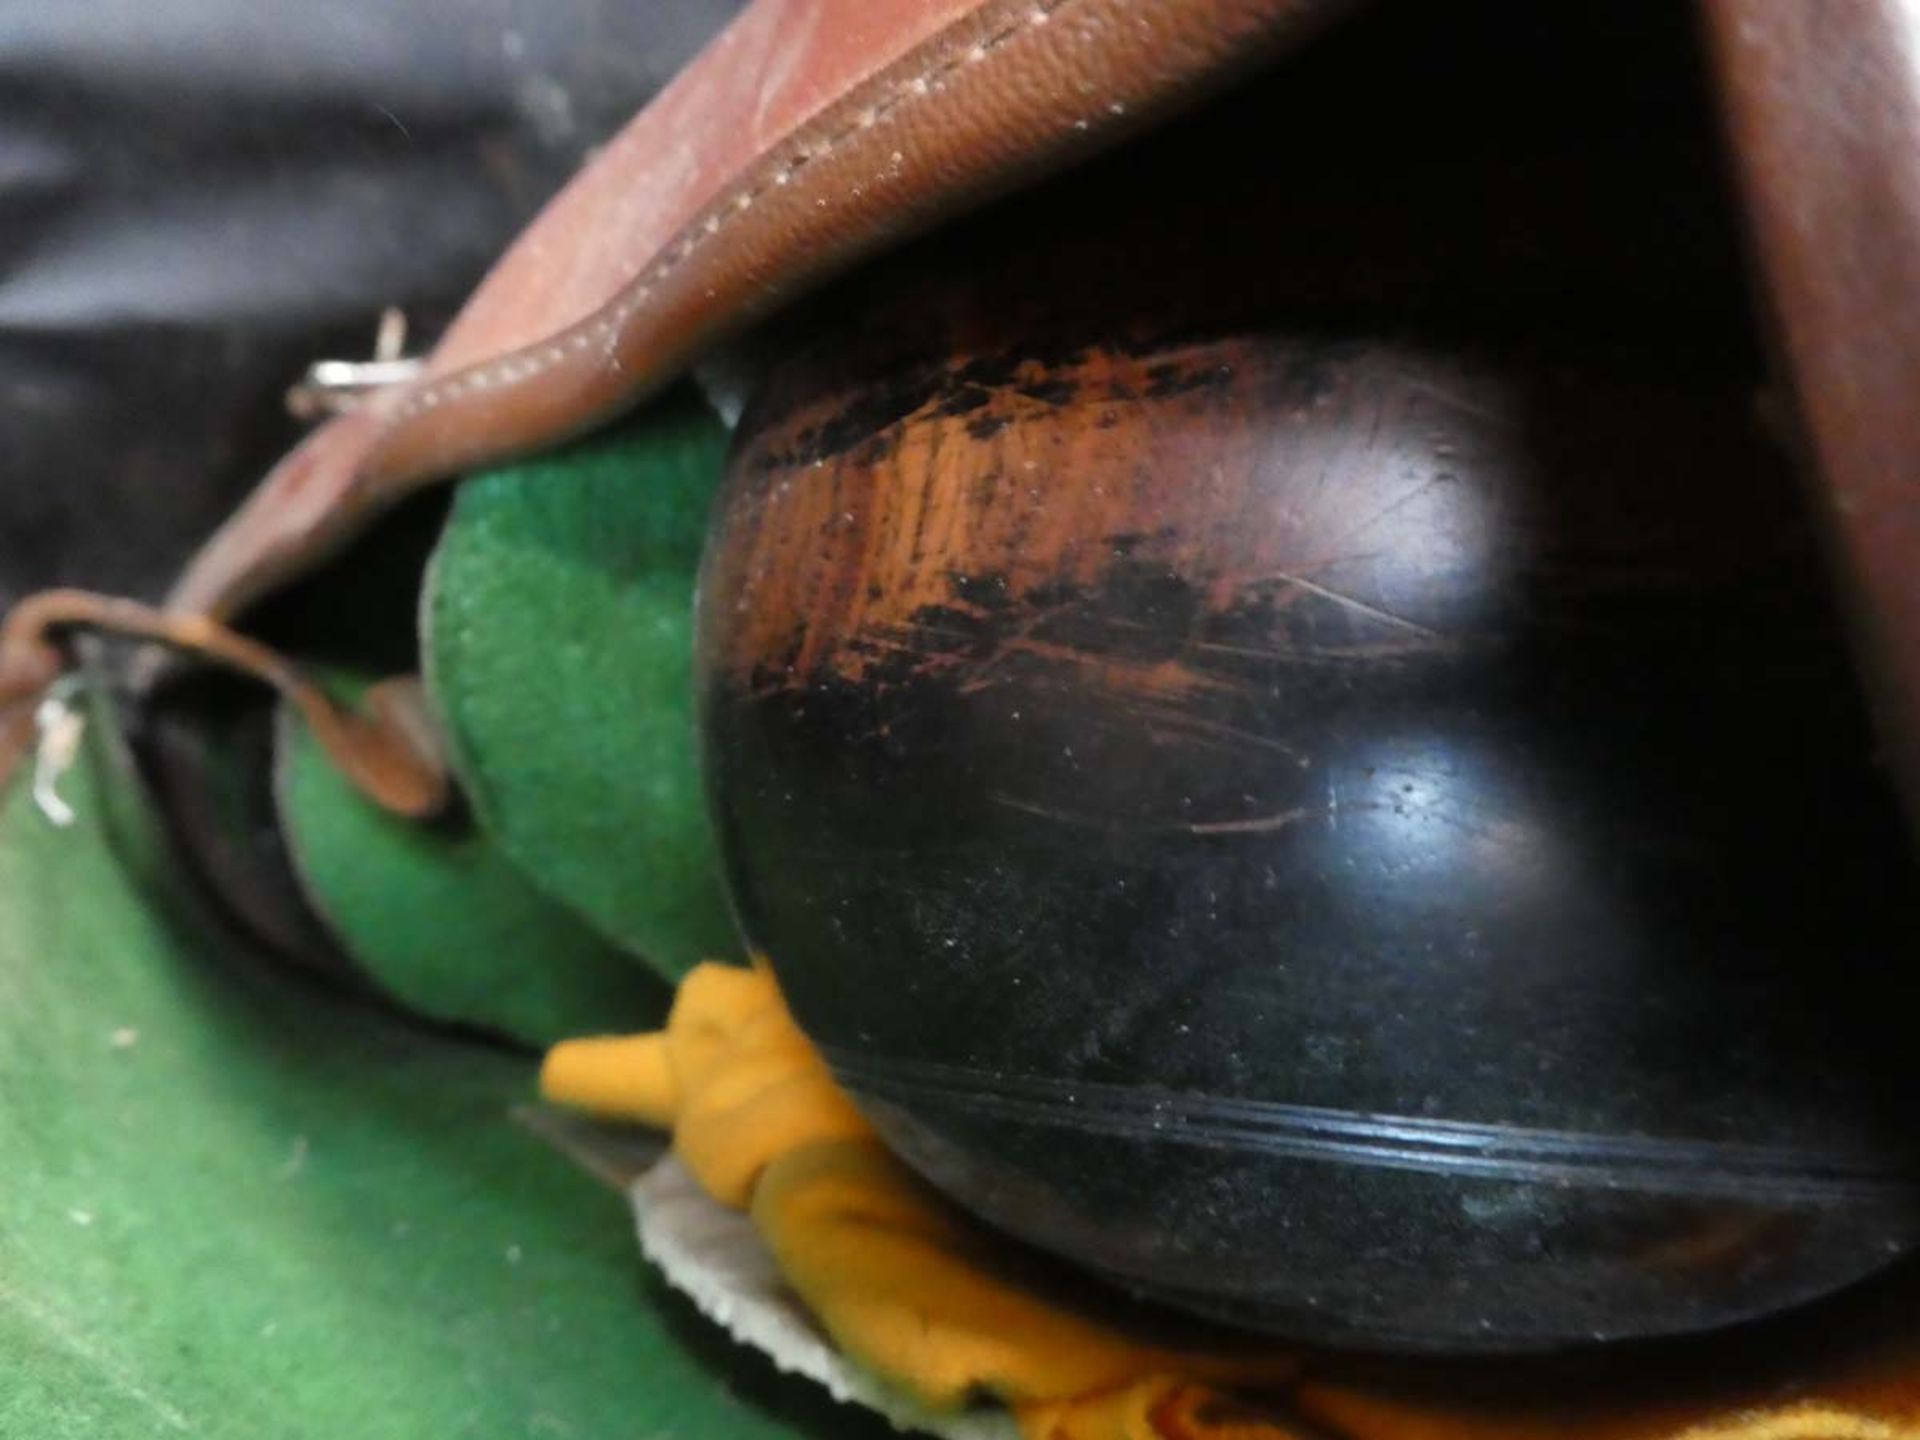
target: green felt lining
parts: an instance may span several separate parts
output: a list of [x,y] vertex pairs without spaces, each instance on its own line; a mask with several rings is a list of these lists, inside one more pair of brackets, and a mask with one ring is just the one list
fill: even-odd
[[656,977],[646,974],[572,913],[532,885],[502,854],[496,841],[461,817],[432,826],[390,816],[364,798],[331,764],[296,711],[284,705],[279,715],[275,791],[287,849],[310,903],[363,972],[408,1010],[435,1020],[479,1026],[540,1048],[571,1035],[652,1028],[663,1020],[671,993]]
[[532,1092],[532,1064],[410,1025],[231,942],[173,870],[166,842],[98,744],[62,787],[81,819],[65,831],[44,824],[18,784],[0,814],[0,1436],[42,1440],[188,1436],[216,1440],[493,1440],[497,1437],[668,1437],[709,1440],[885,1433],[721,1341],[639,1265],[623,1199],[588,1180],[508,1118]]
[[671,979],[702,959],[739,954],[706,809],[698,762],[691,670],[694,590],[710,502],[724,463],[727,431],[696,393],[682,388],[654,401],[637,414],[572,446],[462,482],[421,598],[424,668],[433,699],[449,730],[456,770],[481,821],[524,874]]

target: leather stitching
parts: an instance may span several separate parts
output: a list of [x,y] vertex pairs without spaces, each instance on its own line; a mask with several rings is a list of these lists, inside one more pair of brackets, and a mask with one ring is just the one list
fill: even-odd
[[723,195],[709,206],[705,218],[691,222],[657,254],[640,280],[618,300],[542,342],[516,350],[504,358],[465,369],[426,386],[407,398],[395,411],[394,421],[405,420],[454,399],[531,379],[561,364],[570,353],[606,346],[610,357],[622,329],[640,310],[660,284],[769,190],[788,185],[806,165],[830,156],[850,138],[872,129],[917,99],[933,93],[955,71],[983,61],[1015,35],[1045,24],[1075,0],[1038,0],[1027,14],[905,81],[822,140],[801,149],[770,175],[728,198]]

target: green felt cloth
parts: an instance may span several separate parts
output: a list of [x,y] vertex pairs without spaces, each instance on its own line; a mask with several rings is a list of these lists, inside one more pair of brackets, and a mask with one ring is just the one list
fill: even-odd
[[671,996],[665,984],[637,967],[594,930],[523,877],[489,834],[466,822],[424,825],[391,816],[364,799],[328,760],[295,710],[281,708],[275,788],[282,831],[296,871],[313,906],[364,973],[407,1009],[434,1019],[477,1025],[539,1047],[572,1035],[651,1028],[661,1023]]
[[422,608],[424,667],[434,699],[450,731],[456,769],[482,821],[525,874],[672,979],[703,958],[738,954],[706,811],[697,759],[691,666],[693,593],[711,494],[721,474],[727,432],[696,394],[681,389],[615,426],[554,453],[464,481],[430,568]]
[[115,785],[124,824],[108,827],[102,775],[81,768],[63,786],[82,819],[67,831],[44,825],[15,784],[0,815],[0,1436],[39,1440],[188,1436],[219,1440],[457,1440],[461,1437],[679,1437],[688,1440],[885,1433],[721,1341],[643,1272],[620,1197],[593,1184],[507,1117],[532,1088],[531,1065],[474,1044],[420,1031],[226,941],[170,872],[142,811]]

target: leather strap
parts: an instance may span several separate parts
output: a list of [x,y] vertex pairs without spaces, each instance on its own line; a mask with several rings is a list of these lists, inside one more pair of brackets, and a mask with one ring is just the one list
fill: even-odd
[[1885,727],[1913,814],[1920,819],[1920,12],[1910,0],[1704,0],[1727,117],[1768,300],[1798,398],[1834,532],[1851,573]]
[[226,618],[331,555],[400,497],[456,472],[560,440],[630,405],[676,374],[700,351],[866,256],[982,200],[1109,145],[1256,66],[1345,0],[758,0],[615,140],[525,233],[484,282],[414,383],[383,392],[301,444],[197,556],[169,600],[171,610]]

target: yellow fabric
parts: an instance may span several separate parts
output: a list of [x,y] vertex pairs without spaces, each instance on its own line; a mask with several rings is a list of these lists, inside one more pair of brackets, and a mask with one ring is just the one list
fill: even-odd
[[1318,1381],[1281,1347],[1209,1334],[1202,1339],[1137,1334],[1034,1277],[1033,1266],[922,1183],[879,1142],[790,1017],[769,971],[708,964],[687,975],[663,1033],[566,1042],[549,1054],[540,1079],[547,1098],[607,1118],[672,1129],[675,1151],[714,1199],[750,1214],[789,1283],[845,1353],[939,1410],[994,1399],[1013,1409],[1026,1440],[1603,1440],[1920,1440],[1920,1350],[1906,1343],[1799,1380],[1791,1394],[1729,1395],[1653,1406],[1577,1397],[1500,1409],[1413,1401]]
[[569,1041],[556,1047],[544,1060],[540,1081],[543,1094],[560,1098],[571,1108],[603,1118],[641,1123],[655,1129],[671,1129],[677,1116],[679,1095],[668,1053],[666,1033],[599,1037]]

